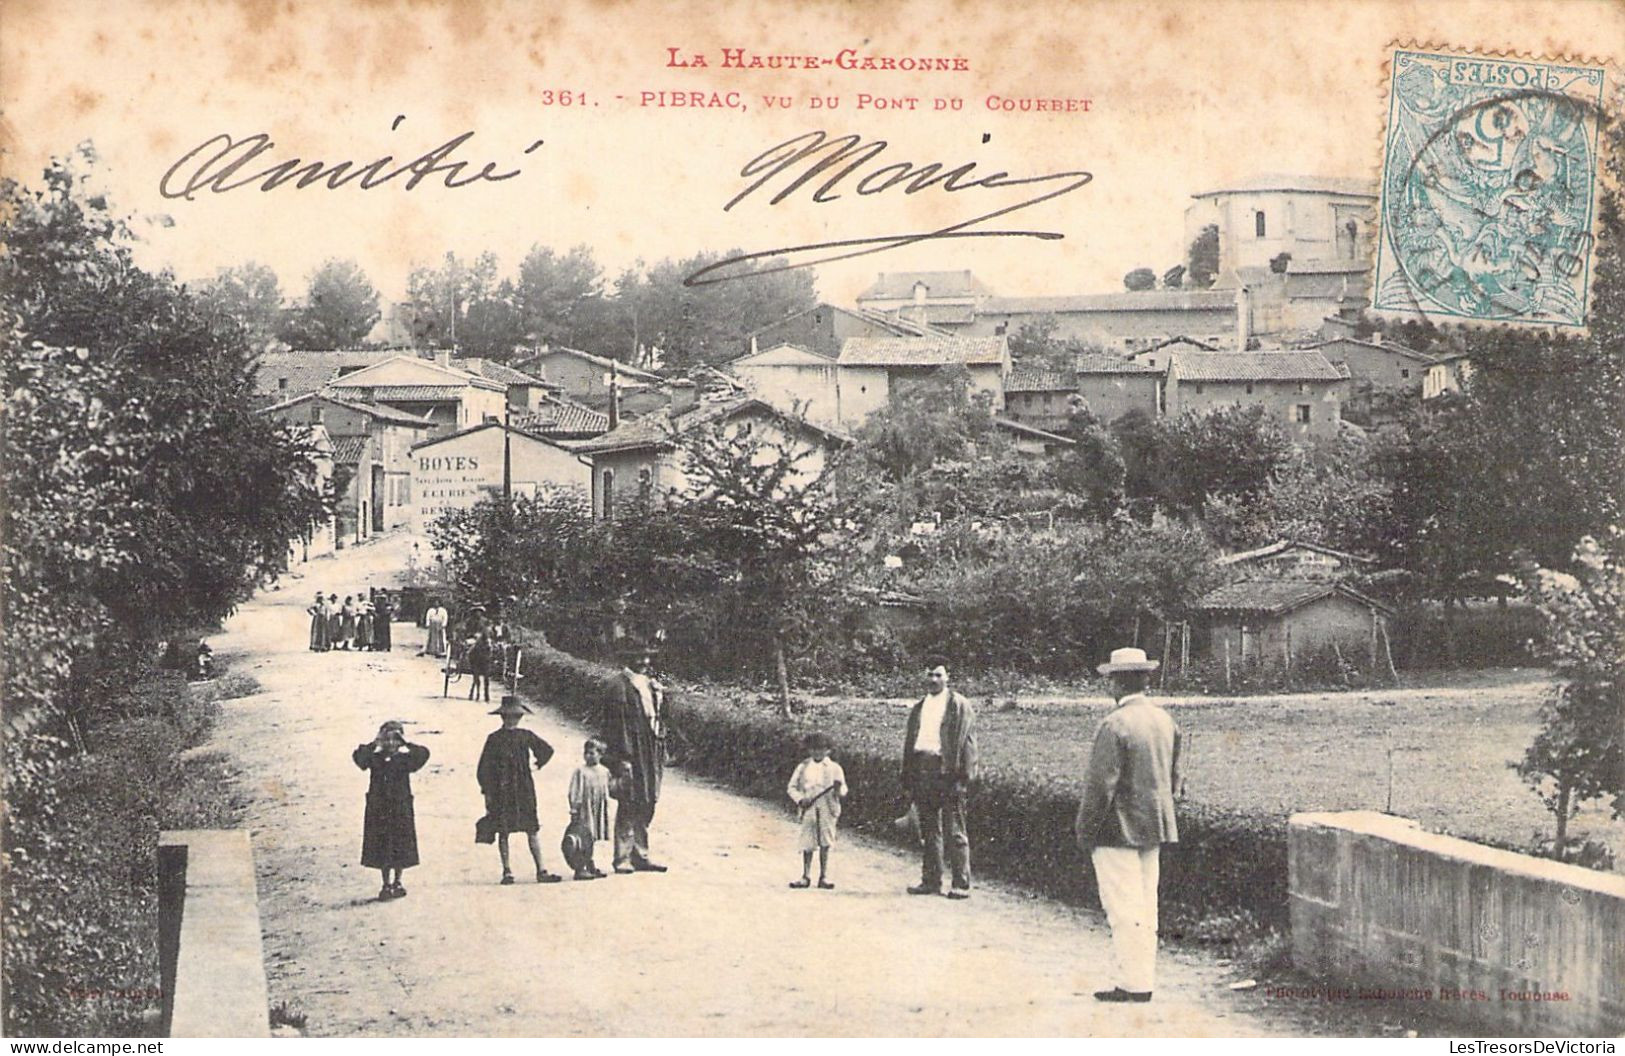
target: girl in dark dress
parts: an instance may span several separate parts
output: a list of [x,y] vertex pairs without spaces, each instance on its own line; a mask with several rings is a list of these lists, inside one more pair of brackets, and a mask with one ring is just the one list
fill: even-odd
[[372,647],[374,651],[392,651],[391,622],[393,618],[393,611],[387,594],[379,593],[374,603],[373,638]]
[[535,789],[529,760],[534,757],[536,770],[547,764],[554,753],[551,745],[531,731],[519,728],[521,718],[532,711],[514,696],[502,696],[500,707],[489,713],[502,716],[503,727],[488,736],[478,764],[477,775],[486,806],[486,816],[478,827],[496,834],[502,866],[502,885],[515,883],[510,866],[508,835],[513,832],[525,832],[535,866],[537,883],[556,883],[563,878],[544,869],[541,853]]
[[426,747],[405,742],[402,723],[392,720],[381,726],[374,741],[357,747],[351,758],[359,768],[370,771],[370,784],[366,802],[361,863],[364,867],[380,869],[383,883],[379,896],[380,901],[404,897],[407,893],[401,883],[402,870],[419,864],[410,774],[424,767],[430,753]]

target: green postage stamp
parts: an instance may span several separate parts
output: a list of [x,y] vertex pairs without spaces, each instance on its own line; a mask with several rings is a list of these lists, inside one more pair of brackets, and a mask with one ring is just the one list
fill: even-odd
[[1380,235],[1376,254],[1373,308],[1386,314],[1423,315],[1466,322],[1585,327],[1589,308],[1604,68],[1467,54],[1396,50],[1392,56],[1380,202]]

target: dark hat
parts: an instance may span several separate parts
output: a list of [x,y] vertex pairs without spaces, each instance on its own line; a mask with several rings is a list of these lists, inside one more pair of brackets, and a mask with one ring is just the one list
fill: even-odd
[[504,695],[497,709],[491,710],[488,714],[497,715],[518,714],[523,715],[534,714],[533,710],[513,695]]

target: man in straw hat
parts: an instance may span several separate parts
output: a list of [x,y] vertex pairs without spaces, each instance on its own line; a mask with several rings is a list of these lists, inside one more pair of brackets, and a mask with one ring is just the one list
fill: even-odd
[[1092,747],[1075,831],[1080,847],[1090,854],[1101,900],[1111,930],[1118,977],[1113,989],[1094,992],[1095,999],[1108,1002],[1146,1002],[1152,999],[1157,938],[1159,859],[1161,844],[1178,842],[1173,798],[1180,740],[1178,729],[1167,712],[1146,698],[1150,675],[1159,665],[1138,648],[1114,649],[1109,661],[1096,669],[1111,679],[1116,706],[1099,725]]
[[600,738],[607,746],[606,763],[625,775],[619,786],[614,825],[614,872],[666,872],[668,868],[649,859],[649,829],[660,793],[665,757],[664,688],[648,674],[656,649],[633,641],[619,648],[624,667],[607,688]]

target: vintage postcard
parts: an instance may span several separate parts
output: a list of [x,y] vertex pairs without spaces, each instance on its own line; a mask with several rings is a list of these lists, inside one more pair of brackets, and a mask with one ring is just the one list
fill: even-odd
[[1625,1027],[1625,834],[1618,704],[1625,254],[1620,195],[1625,7],[1605,0],[820,2],[777,0],[13,0],[0,18],[0,306],[4,312],[4,1032],[11,1037],[1616,1037]]

